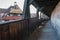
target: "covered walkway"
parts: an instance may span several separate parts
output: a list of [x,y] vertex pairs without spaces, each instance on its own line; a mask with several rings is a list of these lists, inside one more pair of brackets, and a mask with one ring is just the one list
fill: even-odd
[[[56,31],[56,29],[53,27],[53,25],[52,25],[50,20],[51,20],[51,15],[52,15],[52,12],[59,1],[50,1],[48,0],[47,2],[46,0],[25,0],[25,2],[24,2],[24,8],[23,8],[23,17],[22,20],[6,21],[6,22],[2,22],[0,23],[0,40],[60,40],[58,34],[60,35],[60,31],[59,28],[60,28],[60,26],[59,27],[55,27],[59,29]],[[36,11],[36,17],[31,18],[31,15],[30,15],[30,6],[31,4],[34,5],[36,8],[38,10]],[[46,16],[50,17],[46,19],[45,17],[44,18],[42,18],[43,16],[41,15],[43,11],[43,14],[45,14]],[[54,21],[53,18],[55,18],[53,17],[54,15],[52,17],[52,20]],[[39,16],[39,12],[41,12],[40,14],[40,16]],[[54,12],[54,13],[57,13],[57,12]],[[39,17],[41,18],[39,19]],[[58,9],[60,9],[58,8]],[[59,3],[60,4],[60,3]],[[59,12],[60,13],[60,12]],[[58,16],[58,15],[57,15]],[[59,17],[58,17],[59,18]],[[55,19],[56,20],[56,19]],[[59,22],[58,23],[59,23]]]

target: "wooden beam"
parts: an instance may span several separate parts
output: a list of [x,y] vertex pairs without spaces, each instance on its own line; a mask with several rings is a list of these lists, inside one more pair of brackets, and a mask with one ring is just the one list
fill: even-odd
[[30,18],[30,13],[29,2],[31,0],[25,0],[24,4],[23,13],[24,19]]

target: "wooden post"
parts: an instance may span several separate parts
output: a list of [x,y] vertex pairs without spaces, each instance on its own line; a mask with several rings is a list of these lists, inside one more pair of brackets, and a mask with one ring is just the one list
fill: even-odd
[[30,11],[29,4],[29,0],[25,0],[24,5],[23,11],[23,15],[24,17],[22,18],[26,19],[30,18]]
[[37,8],[37,19],[39,19],[39,8]]

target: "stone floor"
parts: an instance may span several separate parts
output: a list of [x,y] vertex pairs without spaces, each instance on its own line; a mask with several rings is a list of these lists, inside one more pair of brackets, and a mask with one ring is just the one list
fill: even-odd
[[32,35],[29,40],[58,40],[57,34],[56,33],[54,29],[53,30],[53,26],[52,26],[50,21],[49,20],[41,31],[40,28],[34,33]]

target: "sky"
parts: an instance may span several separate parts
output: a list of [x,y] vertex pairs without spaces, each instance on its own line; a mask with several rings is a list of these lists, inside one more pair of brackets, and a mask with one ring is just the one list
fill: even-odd
[[[9,8],[9,7],[14,5],[14,2],[17,2],[18,6],[22,9],[20,10],[23,10],[24,0],[0,0],[0,8],[5,8],[5,9]],[[36,13],[36,8],[34,8],[31,4],[30,9],[31,9],[30,12],[32,13]]]
[[14,2],[18,2],[17,3],[21,9],[23,9],[24,1],[25,0],[0,0],[0,8],[8,8],[10,6],[14,5]]

